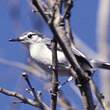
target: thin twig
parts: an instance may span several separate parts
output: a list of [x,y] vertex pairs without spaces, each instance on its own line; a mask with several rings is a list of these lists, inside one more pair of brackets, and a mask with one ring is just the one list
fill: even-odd
[[27,83],[31,92],[32,92],[34,97],[37,102],[38,100],[37,94],[35,90],[32,86],[27,73],[23,72],[22,75],[25,80]]
[[70,20],[71,14],[71,10],[73,6],[73,2],[74,4],[73,0],[67,0],[69,1],[65,1],[65,11],[62,19],[64,20],[65,18],[65,28],[67,35],[70,40],[70,42],[74,44],[75,46],[75,43],[74,38],[72,33]]
[[32,0],[33,5],[34,5],[43,17],[45,20],[46,21],[48,21],[48,16],[45,16],[47,15],[43,12],[45,12],[41,6],[39,2],[39,0]]
[[64,1],[66,6],[65,7],[65,11],[63,16],[62,19],[63,20],[68,16],[70,15],[72,7],[73,7],[73,1],[71,0],[67,0],[69,1]]
[[48,110],[49,108],[46,104],[42,103],[41,98],[40,100],[40,95],[37,95],[37,92],[36,92],[34,87],[32,85],[27,74],[26,73],[22,73],[22,75],[27,83],[31,92],[32,92],[33,96],[34,96],[34,100],[38,103],[39,103],[39,108],[41,108],[43,110]]

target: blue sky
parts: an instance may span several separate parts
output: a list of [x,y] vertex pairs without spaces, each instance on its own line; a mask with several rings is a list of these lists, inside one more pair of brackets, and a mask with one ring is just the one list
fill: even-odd
[[[0,0],[0,46],[0,57],[5,58],[11,60],[27,63],[27,53],[22,45],[18,44],[13,44],[7,41],[9,40],[7,39],[18,36],[22,33],[26,31],[30,31],[37,29],[41,32],[43,32],[48,35],[50,36],[51,32],[49,30],[47,26],[42,26],[45,24],[43,20],[41,24],[39,24],[39,20],[40,22],[41,18],[32,13],[32,9],[29,3],[29,0],[15,0],[19,4],[16,4],[16,2],[14,2],[15,4],[12,4],[14,0],[9,0],[11,1],[7,0]],[[72,24],[72,29],[75,33],[81,39],[91,48],[95,51],[97,51],[96,44],[96,25],[98,6],[98,0],[75,0],[74,9],[73,7],[72,14],[71,22]],[[19,85],[21,70],[17,68],[1,64],[0,65],[0,87],[9,88],[7,89],[13,90],[17,90],[16,85]],[[3,110],[10,110],[10,106],[11,102],[10,102],[12,99],[6,96],[0,94],[0,108]],[[23,107],[22,105],[21,110],[25,109],[25,107],[29,109],[30,110],[35,108],[27,106]],[[39,25],[34,25],[33,21],[37,23]],[[13,5],[16,6],[13,8],[12,7]],[[71,93],[70,98],[71,96],[74,93]],[[75,101],[79,103],[79,101],[77,100]],[[81,104],[79,107],[80,110],[81,106]],[[67,95],[69,92],[67,91]],[[67,87],[63,88],[66,90],[65,88]],[[15,8],[16,7],[17,7],[17,9]]]

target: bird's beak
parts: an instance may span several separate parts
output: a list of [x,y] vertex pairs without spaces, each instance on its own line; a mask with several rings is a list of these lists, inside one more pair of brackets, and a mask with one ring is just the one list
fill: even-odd
[[13,38],[8,40],[11,42],[18,42],[23,41],[23,39],[17,38]]

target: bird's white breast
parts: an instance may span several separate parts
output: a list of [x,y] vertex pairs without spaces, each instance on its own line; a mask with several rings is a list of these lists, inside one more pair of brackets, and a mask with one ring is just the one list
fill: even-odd
[[52,64],[52,52],[42,43],[37,43],[30,46],[30,54],[32,58],[38,62],[39,62],[50,65]]

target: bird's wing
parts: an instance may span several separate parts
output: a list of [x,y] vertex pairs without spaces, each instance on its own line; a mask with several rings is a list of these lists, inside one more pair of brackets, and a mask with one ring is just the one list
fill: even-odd
[[72,50],[75,55],[82,57],[86,59],[88,58],[81,52],[73,46],[72,45]]
[[[81,57],[87,60],[87,57],[77,49],[74,47],[72,47],[73,54],[77,56]],[[51,49],[52,49],[52,43],[50,39],[49,38],[45,38],[45,42],[48,48]],[[62,50],[59,44],[57,46],[58,51],[62,51]]]
[[82,66],[86,65],[92,68],[92,66],[90,62],[86,56],[81,52],[73,46],[72,45],[72,50],[79,64],[82,64],[79,66],[83,65]]
[[[88,60],[88,58],[81,52],[73,46],[72,45],[72,49],[73,53],[75,56],[78,62],[79,63],[83,65],[85,64],[92,68],[97,68],[106,69],[110,69],[110,63],[97,60]],[[45,41],[46,44],[49,49],[52,49],[52,43],[50,39],[48,38],[46,38]],[[61,67],[65,67],[64,68],[69,66],[67,65],[66,65],[63,63],[59,63],[60,68]],[[57,47],[58,51],[62,51],[62,50],[59,45]]]
[[[74,47],[72,47],[73,54],[74,54],[77,60],[80,64],[83,63],[81,64],[85,64],[92,68],[92,66],[90,62],[89,61],[86,56],[77,49]],[[50,39],[49,38],[45,38],[45,42],[48,48],[51,49],[52,49],[52,43]],[[58,43],[57,49],[58,51],[62,51],[61,47],[60,47]],[[61,65],[62,65],[62,64],[61,63]],[[65,64],[65,66],[66,66],[66,65]]]

